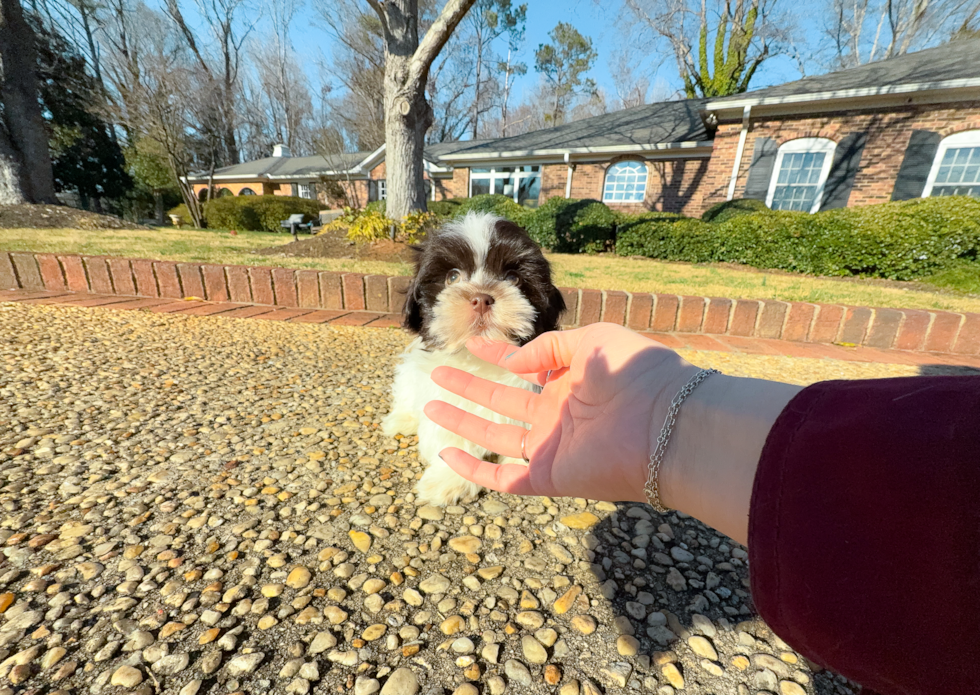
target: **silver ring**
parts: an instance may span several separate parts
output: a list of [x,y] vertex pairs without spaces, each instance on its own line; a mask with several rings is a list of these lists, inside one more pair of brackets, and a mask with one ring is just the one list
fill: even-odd
[[525,430],[522,437],[521,446],[521,454],[524,461],[528,464],[530,463],[529,459],[526,453],[526,441],[529,430]]
[[550,382],[551,375],[553,370],[548,370],[546,376],[546,384],[549,380]]

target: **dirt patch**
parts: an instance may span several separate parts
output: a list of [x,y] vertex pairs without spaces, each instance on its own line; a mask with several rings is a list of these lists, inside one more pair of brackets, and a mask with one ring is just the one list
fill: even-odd
[[333,258],[412,263],[415,258],[415,252],[407,244],[386,240],[365,244],[354,244],[348,240],[343,230],[331,230],[309,238],[258,250],[257,254],[269,256],[313,258]]
[[99,214],[64,206],[22,204],[18,205],[0,205],[0,228],[70,228],[90,230],[103,229],[149,229],[148,227],[127,221],[115,216]]

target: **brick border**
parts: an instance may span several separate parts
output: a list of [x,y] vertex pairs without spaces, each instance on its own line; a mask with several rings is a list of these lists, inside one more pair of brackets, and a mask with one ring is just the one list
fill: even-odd
[[[643,332],[698,334],[852,346],[980,357],[980,314],[739,299],[561,288],[568,309],[563,318],[563,327],[572,328],[601,321],[616,323]],[[103,295],[181,300],[190,297],[216,302],[336,312],[362,312],[346,320],[355,322],[361,314],[398,314],[411,278],[271,267],[184,263],[99,256],[39,254],[0,251],[0,291],[14,290],[86,292]]]

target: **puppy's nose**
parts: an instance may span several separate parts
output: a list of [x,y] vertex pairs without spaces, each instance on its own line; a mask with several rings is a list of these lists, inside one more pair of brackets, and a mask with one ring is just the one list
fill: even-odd
[[471,305],[476,313],[482,316],[489,312],[495,300],[490,295],[481,293],[474,296],[471,300]]

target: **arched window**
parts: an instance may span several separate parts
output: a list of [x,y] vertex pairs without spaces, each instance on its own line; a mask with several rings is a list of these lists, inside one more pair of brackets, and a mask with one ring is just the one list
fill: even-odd
[[227,188],[221,188],[218,193],[218,197],[222,197],[233,196],[233,195],[232,191]]
[[198,194],[198,198],[200,202],[206,202],[208,195],[208,191],[207,187],[206,187],[199,190]]
[[603,202],[643,202],[645,197],[645,191],[647,179],[647,168],[645,163],[641,161],[622,161],[610,166],[606,172],[603,193]]
[[779,148],[767,197],[766,203],[772,210],[792,210],[810,212],[817,212],[820,207],[824,188],[832,163],[836,145],[833,141],[823,138],[801,138],[784,143]]
[[252,196],[256,195],[254,191],[251,189],[246,187],[246,188],[241,189],[238,195],[241,196]]
[[922,197],[961,195],[980,197],[980,130],[960,132],[941,141]]

